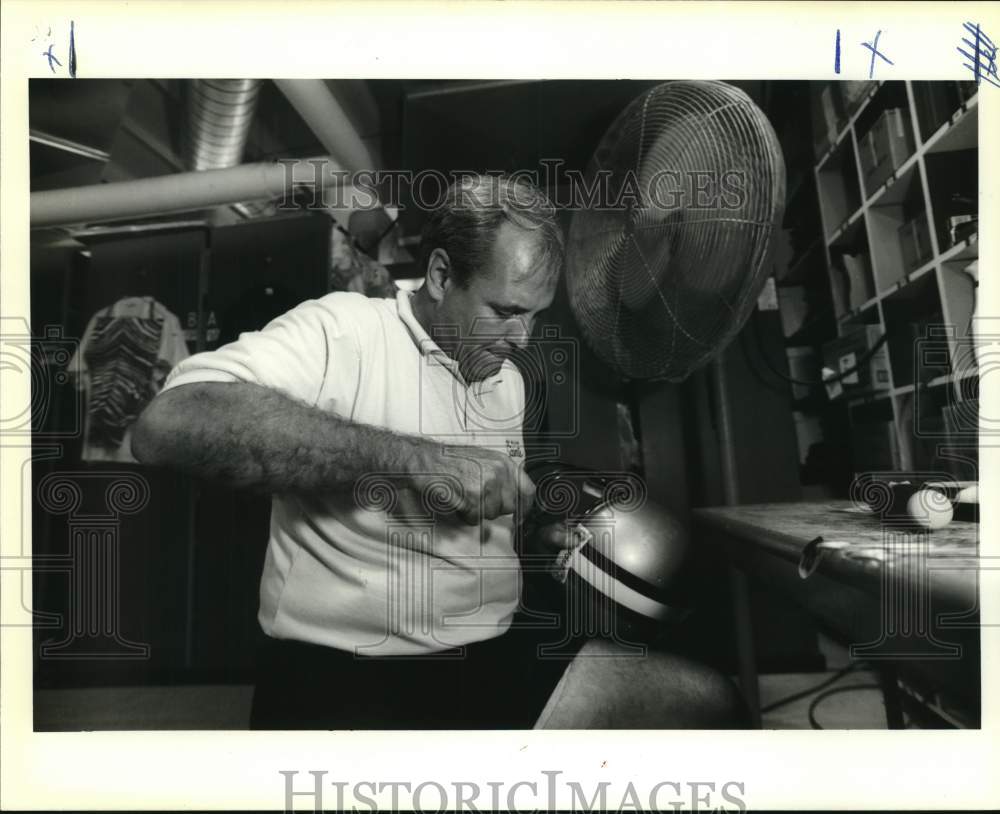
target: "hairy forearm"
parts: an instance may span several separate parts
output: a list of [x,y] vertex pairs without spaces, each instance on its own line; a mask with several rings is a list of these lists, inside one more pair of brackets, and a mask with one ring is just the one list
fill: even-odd
[[161,394],[147,407],[134,428],[132,452],[140,462],[173,468],[203,478],[222,480],[241,486],[276,492],[319,492],[350,488],[360,476],[373,472],[408,472],[435,454],[437,447],[428,441],[353,422],[296,401],[275,390],[249,383],[205,383],[187,384]]

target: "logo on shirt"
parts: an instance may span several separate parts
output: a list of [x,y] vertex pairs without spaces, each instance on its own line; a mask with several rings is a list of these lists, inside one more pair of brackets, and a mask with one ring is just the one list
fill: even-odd
[[508,455],[513,458],[522,458],[524,455],[520,441],[507,439],[506,443]]

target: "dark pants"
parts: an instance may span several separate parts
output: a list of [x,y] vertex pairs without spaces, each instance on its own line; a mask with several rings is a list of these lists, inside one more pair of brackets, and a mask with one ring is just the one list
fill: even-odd
[[360,657],[332,648],[289,641],[271,640],[261,653],[251,715],[251,729],[526,729],[531,728],[581,642],[572,642],[556,655],[539,656],[538,645],[560,642],[559,631],[522,628],[523,617],[518,617],[510,631],[499,637],[438,655],[419,657]]

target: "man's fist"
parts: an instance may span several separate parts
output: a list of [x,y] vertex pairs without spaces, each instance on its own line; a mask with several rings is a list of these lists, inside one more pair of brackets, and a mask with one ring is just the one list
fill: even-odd
[[454,512],[463,522],[473,525],[508,514],[525,515],[532,506],[535,490],[533,482],[507,454],[484,448],[469,446],[430,447],[412,459],[409,469],[415,488],[424,488],[439,475],[447,474],[457,478],[462,487],[461,491],[448,493],[443,502],[446,510]]

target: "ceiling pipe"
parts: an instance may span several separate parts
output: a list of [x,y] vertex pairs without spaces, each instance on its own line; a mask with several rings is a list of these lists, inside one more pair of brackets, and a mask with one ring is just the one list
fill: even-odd
[[353,173],[378,169],[369,151],[341,105],[335,98],[323,80],[315,79],[275,79],[275,83],[330,155],[340,163],[343,169]]
[[67,139],[34,129],[29,129],[29,141],[33,142],[81,156],[95,161],[106,162],[110,159],[110,155],[105,151]]
[[282,162],[253,163],[225,169],[188,172],[149,178],[31,193],[30,202],[31,228],[39,228],[60,225],[93,223],[131,218],[146,217],[261,199],[282,197],[298,186],[318,186],[320,190],[334,187],[342,181],[334,174],[341,168],[329,157]]
[[[376,171],[379,167],[344,108],[322,79],[275,79],[274,82],[329,154],[338,160],[343,168],[351,173]],[[351,205],[334,205],[328,206],[329,214],[345,228],[349,230],[350,216],[354,209]],[[392,223],[397,223],[398,213],[387,209],[381,204],[377,204]],[[367,251],[375,250],[374,246]]]

